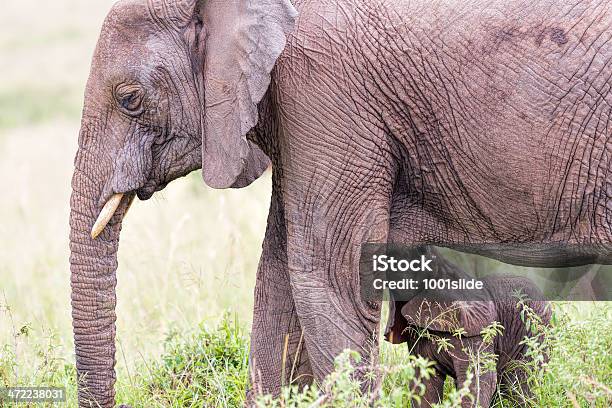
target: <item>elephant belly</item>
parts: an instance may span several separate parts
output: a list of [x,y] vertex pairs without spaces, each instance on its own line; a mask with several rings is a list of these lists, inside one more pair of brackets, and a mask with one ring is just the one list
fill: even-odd
[[[610,142],[612,95],[612,48],[606,29],[612,22],[612,8],[584,1],[577,7],[556,4],[551,11],[551,2],[494,1],[485,11],[458,4],[434,12],[427,7],[413,14],[401,13],[402,24],[393,25],[393,31],[384,31],[392,43],[381,60],[385,62],[377,83],[395,79],[383,117],[390,134],[399,141],[405,162],[401,173],[404,183],[397,191],[409,208],[401,211],[425,214],[444,230],[436,234],[445,238],[476,243],[510,242],[514,243],[559,242],[593,245],[593,254],[605,252],[612,241],[612,146]],[[540,252],[537,264],[559,255]],[[565,253],[567,259],[593,256],[587,253]],[[509,256],[516,259],[526,255],[523,249]]]
[[[409,242],[430,242],[455,244],[538,243],[560,242],[591,246],[582,253],[565,253],[564,259],[589,258],[606,252],[612,242],[612,166],[612,145],[609,141],[612,98],[612,46],[608,28],[612,23],[612,10],[606,2],[585,1],[574,4],[544,0],[493,0],[480,7],[472,2],[425,1],[310,0],[297,2],[300,13],[297,28],[276,68],[278,98],[283,101],[286,132],[299,134],[306,128],[308,136],[292,142],[291,148],[300,149],[301,160],[328,170],[329,190],[336,188],[339,171],[354,166],[360,174],[384,179],[388,156],[392,157],[396,180],[392,199],[390,236]],[[533,253],[534,263],[548,263],[547,259],[559,254]],[[517,261],[526,255],[523,250],[505,255]],[[374,160],[378,148],[381,160]],[[329,153],[342,150],[342,156]],[[489,254],[496,257],[495,247]]]
[[548,241],[516,242],[508,241],[502,242],[486,237],[472,235],[464,230],[453,228],[447,220],[435,212],[425,210],[421,203],[408,200],[399,193],[394,199],[391,210],[389,233],[389,241],[397,244],[412,245],[426,243],[447,247],[459,251],[484,256],[507,263],[520,266],[553,268],[597,264],[612,265],[612,244],[608,243],[596,244],[577,244],[566,241]]

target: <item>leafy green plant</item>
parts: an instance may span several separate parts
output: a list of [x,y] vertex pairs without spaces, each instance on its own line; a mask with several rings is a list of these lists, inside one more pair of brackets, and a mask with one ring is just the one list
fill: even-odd
[[[173,330],[165,337],[163,354],[157,359],[143,361],[132,368],[132,375],[124,369],[118,371],[117,400],[135,407],[172,408],[197,407],[243,407],[248,380],[248,336],[236,319],[226,316],[216,327],[210,328],[202,324],[192,331]],[[609,352],[612,347],[612,304],[555,304],[552,327],[542,324],[527,306],[519,302],[518,306],[523,314],[525,324],[534,328],[531,335],[522,341],[533,361],[520,367],[528,372],[528,379],[533,396],[524,396],[527,404],[534,407],[609,407],[612,403],[612,359]],[[421,399],[424,391],[423,381],[432,374],[432,363],[424,359],[409,355],[407,348],[381,343],[381,364],[367,368],[373,386],[365,389],[355,378],[355,372],[364,368],[355,352],[347,351],[337,358],[335,370],[323,383],[300,389],[295,386],[284,387],[279,397],[263,396],[257,402],[259,407],[300,408],[332,407],[337,408],[381,407],[404,408]],[[17,385],[66,387],[68,394],[67,406],[76,406],[76,377],[73,362],[63,357],[64,351],[55,334],[26,323],[13,322],[11,341],[0,345],[0,387]],[[436,408],[458,408],[465,397],[469,398],[469,388],[475,377],[473,369],[464,383],[456,390],[452,381],[447,381],[444,399]],[[476,358],[482,370],[491,369],[495,356],[482,353]],[[494,407],[513,407],[513,400],[500,389]],[[489,342],[503,333],[499,325],[490,325],[482,334]],[[10,308],[3,307],[0,314],[7,322]]]
[[146,391],[155,400],[168,406],[208,407],[213,406],[240,406],[243,402],[247,384],[248,348],[246,337],[236,319],[232,321],[226,316],[215,330],[211,330],[202,325],[192,334],[186,336],[174,330],[166,339],[165,350],[160,362],[150,367],[150,376],[147,380]]
[[[339,407],[364,408],[373,406],[380,407],[405,407],[412,401],[420,401],[425,391],[423,380],[428,379],[433,373],[432,364],[425,359],[409,355],[405,362],[393,365],[381,364],[375,367],[359,367],[360,357],[355,351],[346,350],[335,359],[335,369],[320,386],[309,386],[300,391],[296,386],[285,387],[279,398],[264,395],[258,399],[257,406],[261,408],[293,408],[310,407],[333,408]],[[364,390],[363,384],[356,380],[355,375],[360,368],[369,370],[369,377],[375,385]],[[385,381],[380,381],[381,376]]]

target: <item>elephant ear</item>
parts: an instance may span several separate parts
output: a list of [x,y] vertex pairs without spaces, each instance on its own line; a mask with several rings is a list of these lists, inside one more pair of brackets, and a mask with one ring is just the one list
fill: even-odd
[[426,299],[420,296],[416,296],[411,300],[402,306],[401,312],[408,324],[433,331],[453,333],[463,328],[464,336],[468,337],[479,336],[482,330],[493,322],[497,320],[497,314],[494,302],[490,301],[466,301],[438,302]]
[[203,58],[203,81],[205,98],[202,165],[204,181],[213,188],[241,187],[247,185],[260,176],[269,164],[269,160],[257,146],[245,137],[258,121],[258,104],[266,92],[271,80],[271,72],[286,43],[287,36],[293,29],[297,13],[289,0],[199,0],[196,9],[205,32],[205,54]]

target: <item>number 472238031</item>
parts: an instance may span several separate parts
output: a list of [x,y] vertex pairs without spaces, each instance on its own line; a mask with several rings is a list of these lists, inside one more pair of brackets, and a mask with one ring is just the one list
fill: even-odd
[[9,388],[0,388],[0,402],[29,403],[66,402],[66,392],[64,388],[46,387],[11,387]]

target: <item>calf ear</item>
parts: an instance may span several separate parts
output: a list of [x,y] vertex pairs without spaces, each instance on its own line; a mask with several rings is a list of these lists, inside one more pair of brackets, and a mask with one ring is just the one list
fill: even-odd
[[203,53],[203,85],[205,98],[202,152],[203,178],[208,185],[214,188],[241,187],[248,184],[261,175],[269,163],[268,159],[256,145],[245,138],[247,134],[258,122],[257,104],[261,101],[270,83],[272,70],[286,43],[286,37],[292,31],[297,13],[289,0],[201,0],[196,3],[195,10],[205,32],[206,42]]
[[402,314],[402,306],[406,303],[404,302],[391,300],[389,303],[389,309],[387,323],[384,333],[384,336],[387,341],[393,344],[399,344],[407,341],[405,330],[408,326],[406,319]]
[[453,333],[460,329],[464,329],[464,335],[468,337],[476,336],[480,335],[481,331],[497,319],[497,314],[495,306],[492,301],[469,301],[437,302],[425,299],[420,296],[416,296],[402,307],[401,312],[410,325],[435,331]]

